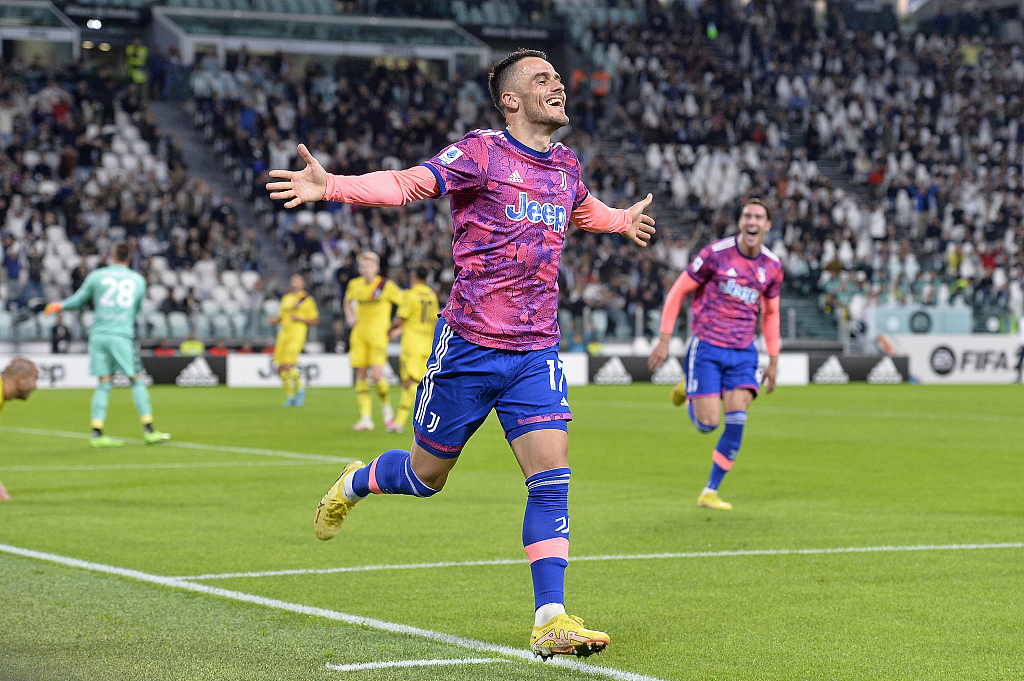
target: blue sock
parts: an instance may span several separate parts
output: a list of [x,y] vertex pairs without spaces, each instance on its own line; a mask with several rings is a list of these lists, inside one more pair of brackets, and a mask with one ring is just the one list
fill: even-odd
[[384,494],[401,494],[422,497],[428,497],[438,492],[421,482],[411,467],[409,451],[394,449],[385,452],[371,462],[371,464],[354,472],[352,480],[352,489],[358,496],[365,496],[371,493]]
[[734,411],[725,413],[725,426],[724,431],[713,454],[713,465],[706,488],[713,490],[717,490],[726,473],[730,470],[741,446],[743,432],[747,417],[746,411]]
[[694,411],[693,401],[691,400],[688,404],[688,410],[691,420],[698,431],[702,433],[708,433],[715,430],[717,426],[710,426],[699,421],[696,417]]
[[549,603],[564,603],[564,576],[567,565],[569,538],[568,490],[570,474],[570,468],[556,468],[532,475],[526,481],[528,496],[523,526],[523,544],[531,565],[535,597],[535,609]]

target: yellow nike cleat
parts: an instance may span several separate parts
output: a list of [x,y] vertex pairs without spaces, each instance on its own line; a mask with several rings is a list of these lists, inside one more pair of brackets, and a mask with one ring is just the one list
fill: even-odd
[[99,448],[121,447],[125,444],[121,441],[105,435],[95,437],[91,437],[89,441],[90,447]]
[[715,491],[702,492],[698,499],[698,507],[710,508],[720,510],[730,510],[733,508],[731,503],[726,502],[721,499]]
[[594,653],[599,653],[607,647],[610,641],[607,633],[585,629],[581,617],[560,614],[541,627],[533,626],[530,647],[534,654],[546,660],[556,654],[573,654],[579,657],[586,657]]
[[686,380],[685,378],[674,386],[671,395],[671,400],[674,405],[679,406],[683,405],[686,401],[687,398],[686,393]]
[[320,540],[327,541],[334,537],[350,511],[354,506],[356,502],[349,501],[343,494],[343,483],[345,478],[366,465],[360,461],[353,461],[346,465],[336,482],[323,497],[318,506],[314,518],[314,530],[316,535]]

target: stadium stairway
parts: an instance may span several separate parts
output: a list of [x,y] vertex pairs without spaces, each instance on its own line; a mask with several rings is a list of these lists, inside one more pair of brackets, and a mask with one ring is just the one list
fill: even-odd
[[[223,194],[238,197],[240,192],[217,160],[215,155],[195,128],[191,116],[181,104],[154,101],[150,104],[159,125],[164,131],[177,137],[181,142],[184,159],[191,175],[201,178]],[[235,210],[239,227],[243,231],[251,227],[255,228],[260,245],[260,254],[264,269],[263,276],[281,281],[288,275],[288,266],[281,253],[274,247],[273,238],[269,239],[256,217],[249,202],[244,200],[235,200],[231,203]]]

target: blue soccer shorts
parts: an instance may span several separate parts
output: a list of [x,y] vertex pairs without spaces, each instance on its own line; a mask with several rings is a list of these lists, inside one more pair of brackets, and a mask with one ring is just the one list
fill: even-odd
[[545,349],[520,352],[488,348],[469,342],[456,334],[441,318],[435,329],[432,352],[427,364],[427,371],[418,388],[413,420],[416,443],[439,458],[455,458],[494,408],[509,442],[531,430],[550,429],[567,430],[566,422],[572,418],[567,399],[567,388],[556,346]]
[[686,393],[689,398],[710,397],[721,397],[726,390],[747,389],[752,391],[755,397],[759,394],[760,374],[758,367],[758,355],[753,343],[746,348],[735,349],[716,346],[700,340],[694,336],[690,341],[685,358],[686,374]]

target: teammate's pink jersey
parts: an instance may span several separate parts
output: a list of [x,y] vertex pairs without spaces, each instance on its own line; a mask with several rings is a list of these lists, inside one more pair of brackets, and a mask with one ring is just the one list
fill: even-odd
[[729,237],[710,244],[703,248],[687,269],[688,275],[701,285],[693,293],[693,334],[702,341],[724,348],[746,348],[753,342],[756,332],[756,323],[761,297],[774,298],[779,297],[783,276],[783,269],[779,258],[764,245],[756,258],[748,258],[739,251],[735,237]]
[[492,348],[523,351],[551,347],[559,342],[557,314],[559,262],[570,215],[589,195],[581,180],[581,165],[573,152],[560,143],[553,144],[548,152],[540,153],[523,145],[506,132],[476,129],[424,164],[437,178],[442,194],[450,194],[454,225],[454,284],[442,317],[459,336],[475,344]]

